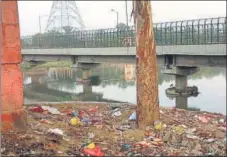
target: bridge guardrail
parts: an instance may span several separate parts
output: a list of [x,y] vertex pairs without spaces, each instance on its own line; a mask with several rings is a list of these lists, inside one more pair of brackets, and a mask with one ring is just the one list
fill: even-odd
[[[21,40],[23,49],[36,48],[40,49],[63,48],[90,48],[113,47],[130,47],[135,46],[135,29],[133,25],[129,27],[125,26],[121,27],[109,29],[86,30],[78,31],[74,31],[70,32],[66,30],[66,32],[62,33],[55,31],[54,30],[43,34],[37,34],[29,37],[25,37]],[[159,45],[192,45],[215,44],[226,44],[226,17],[219,17],[215,18],[193,20],[170,22],[162,23],[158,23],[154,24],[154,29],[156,44]]]

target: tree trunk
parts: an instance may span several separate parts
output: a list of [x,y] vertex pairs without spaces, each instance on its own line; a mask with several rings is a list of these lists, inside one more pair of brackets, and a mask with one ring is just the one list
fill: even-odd
[[159,109],[158,86],[158,77],[156,51],[155,41],[154,37],[152,17],[150,1],[144,1],[138,0],[133,2],[133,9],[134,19],[136,30],[136,48],[137,54],[136,56],[137,68],[137,122],[139,129],[143,129],[147,126],[153,125],[154,121],[159,119],[160,115],[159,114]]

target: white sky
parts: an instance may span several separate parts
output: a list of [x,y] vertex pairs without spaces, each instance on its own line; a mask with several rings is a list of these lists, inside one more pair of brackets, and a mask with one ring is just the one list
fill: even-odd
[[[153,17],[153,22],[161,22],[181,20],[202,18],[217,17],[221,16],[222,17],[226,17],[226,1],[152,1]],[[110,28],[115,27],[116,23],[116,13],[109,11],[113,8],[119,12],[119,22],[126,23],[125,8],[125,1],[78,1],[76,2],[85,25],[87,29]],[[22,36],[27,35],[31,35],[39,31],[39,15],[42,15],[41,22],[42,27],[42,31],[44,31],[47,19],[51,9],[52,1],[18,1],[19,9],[20,20],[21,34]],[[128,9],[129,21],[132,8],[132,1],[128,1]],[[131,25],[132,21],[128,23]]]

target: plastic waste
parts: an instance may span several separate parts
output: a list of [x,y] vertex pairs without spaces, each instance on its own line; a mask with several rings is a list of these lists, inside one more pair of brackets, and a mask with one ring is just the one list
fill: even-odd
[[209,119],[211,118],[203,116],[199,116],[198,119],[203,123],[207,123],[211,120]]
[[100,147],[96,146],[96,147],[92,149],[86,148],[85,148],[81,151],[85,154],[92,156],[104,156],[104,153],[102,152]]
[[91,143],[87,146],[87,148],[92,149],[96,148],[95,147],[95,144],[93,142]]
[[179,134],[185,133],[184,132],[184,127],[182,126],[178,126],[174,128],[174,131]]
[[158,120],[154,122],[155,128],[155,129],[160,131],[160,129],[161,131],[163,127],[163,123],[160,121]]
[[78,125],[80,120],[78,119],[80,118],[75,117],[70,120],[70,124],[74,126]]
[[137,147],[143,148],[147,147],[151,144],[145,141],[141,141],[137,143],[132,146]]
[[151,135],[150,127],[148,125],[145,129],[145,136],[148,137]]
[[112,116],[118,117],[122,115],[121,111],[117,111],[113,113]]
[[73,117],[77,117],[79,115],[78,111],[73,111],[72,114]]
[[103,119],[102,117],[96,116],[91,118],[91,122],[94,124],[95,123],[102,123]]
[[63,151],[59,151],[58,149],[57,153],[59,154],[63,154]]
[[97,107],[89,109],[90,112],[96,112],[98,108],[99,107]]
[[55,124],[54,123],[49,121],[45,119],[40,120],[41,123],[51,124]]
[[226,143],[226,136],[224,139],[224,143]]
[[224,123],[226,121],[224,119],[220,119],[219,122],[220,123]]
[[37,107],[32,107],[28,109],[33,112],[37,112],[40,113],[44,111],[42,107],[40,106],[35,106]]
[[193,134],[196,130],[196,128],[189,128],[191,129],[187,129],[185,132],[188,134]]
[[6,149],[5,148],[1,148],[1,153],[3,153]]
[[209,139],[207,139],[206,142],[211,143],[209,142],[214,142],[216,140],[212,138]]
[[164,144],[163,143],[161,139],[157,138],[155,138],[155,140],[154,138],[152,142],[151,140],[152,145],[156,146],[160,146]]
[[130,115],[129,120],[136,120],[136,112],[135,111]]
[[219,128],[219,130],[226,132],[226,125],[225,127],[221,126],[217,128]]
[[96,136],[95,135],[94,133],[88,133],[88,138],[92,139]]
[[86,112],[81,110],[80,112],[79,110],[79,116],[81,116],[82,117],[87,115]]
[[124,151],[128,151],[131,147],[131,145],[127,144],[123,144],[120,151],[123,152]]
[[127,144],[123,144],[123,147],[130,149],[131,147],[131,145]]
[[127,125],[122,125],[116,129],[123,131],[130,129],[131,129],[131,126],[126,124]]
[[52,114],[61,114],[61,112],[59,112],[57,108],[52,107],[48,106],[41,106],[43,110],[46,110]]
[[88,124],[90,122],[89,118],[83,117],[81,120],[81,122]]
[[118,107],[111,110],[112,113],[115,112],[119,111],[121,109]]
[[199,137],[194,135],[187,135],[186,137],[190,139],[199,139]]
[[58,135],[59,135],[63,136],[64,134],[64,133],[61,129],[57,128],[53,129],[49,129],[48,132],[51,133]]
[[151,132],[147,130],[146,132],[145,130],[145,136],[148,137],[151,135]]

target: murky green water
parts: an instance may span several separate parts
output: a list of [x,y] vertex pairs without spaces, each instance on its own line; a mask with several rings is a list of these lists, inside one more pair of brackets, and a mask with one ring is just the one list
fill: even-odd
[[[91,101],[124,102],[136,103],[136,92],[135,69],[131,68],[131,74],[126,82],[125,80],[125,69],[123,65],[103,65],[91,71],[91,76],[100,76],[92,78],[92,86],[77,82],[82,78],[82,71],[78,69],[66,68],[50,68],[34,70],[28,72],[24,72],[24,80],[25,88],[24,92],[25,96],[25,102],[40,101],[70,101],[74,100]],[[199,72],[189,77],[188,84],[190,86],[194,85],[198,87],[200,94],[196,97],[192,97],[188,98],[188,108],[196,108],[205,111],[216,112],[226,114],[226,68],[215,68],[206,67],[202,68],[201,67]],[[175,106],[175,100],[167,97],[165,91],[169,86],[175,82],[173,76],[161,74],[159,70],[159,98],[161,106]]]

